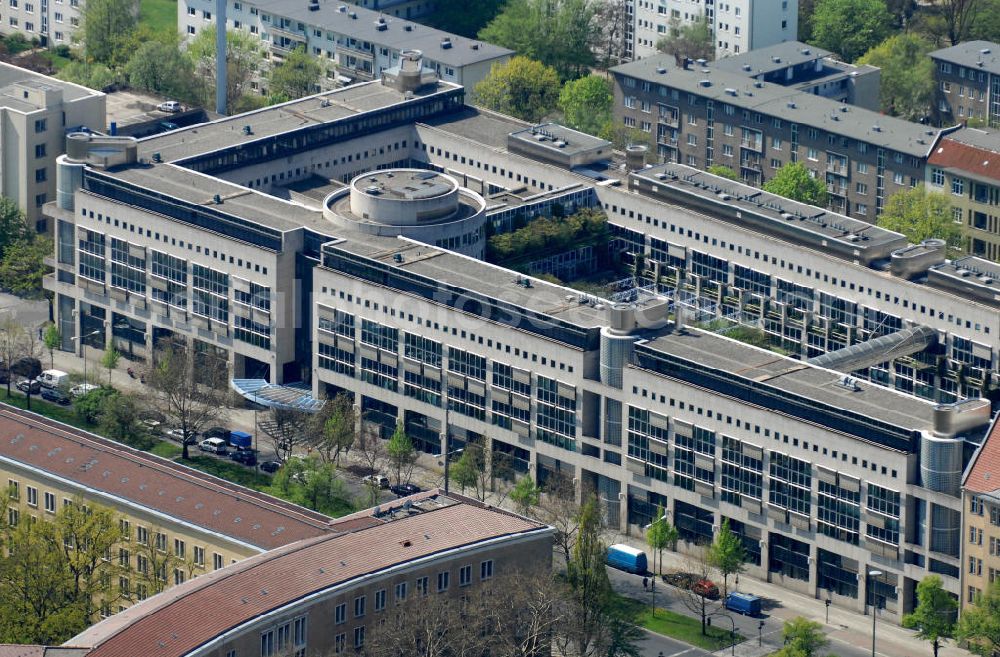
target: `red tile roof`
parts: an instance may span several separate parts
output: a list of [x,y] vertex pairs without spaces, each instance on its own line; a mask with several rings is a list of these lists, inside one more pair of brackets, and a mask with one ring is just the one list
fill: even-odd
[[983,444],[976,453],[965,477],[964,488],[973,493],[985,494],[1000,490],[1000,414],[997,414]]
[[985,178],[1000,181],[1000,153],[982,147],[978,147],[958,142],[946,137],[940,140],[938,147],[933,150],[928,160],[929,165],[944,168],[956,169]]
[[70,644],[94,646],[88,657],[132,657],[136,655],[181,656],[246,622],[308,596],[367,575],[422,558],[493,539],[535,533],[546,536],[550,530],[546,526],[515,515],[480,505],[457,502],[441,497],[442,505],[431,502],[420,511],[352,532],[311,539],[259,555],[172,588],[95,625],[71,640]]
[[271,549],[307,538],[329,533],[329,517],[144,452],[138,451],[78,429],[0,404],[0,459],[7,459],[70,481],[78,486],[85,487],[160,513],[168,518],[187,523],[263,550]]

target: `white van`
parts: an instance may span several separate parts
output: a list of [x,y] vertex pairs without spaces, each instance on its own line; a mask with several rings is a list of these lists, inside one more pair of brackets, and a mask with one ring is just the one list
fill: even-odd
[[63,388],[67,386],[69,382],[69,374],[61,370],[50,369],[42,372],[37,379],[43,387],[52,388]]
[[227,454],[227,442],[220,438],[209,438],[200,442],[199,449],[202,451],[218,454]]

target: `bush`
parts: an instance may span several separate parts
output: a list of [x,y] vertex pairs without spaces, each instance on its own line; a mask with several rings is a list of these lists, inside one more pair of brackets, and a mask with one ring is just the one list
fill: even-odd
[[489,239],[487,247],[487,261],[492,262],[505,262],[523,260],[533,255],[543,253],[549,255],[588,243],[597,243],[608,240],[607,216],[598,210],[584,209],[568,217],[559,218],[539,217],[529,222],[523,227],[509,233],[495,235]]
[[61,44],[52,49],[53,54],[59,57],[70,58],[71,56],[71,50],[69,46],[64,44]]
[[104,410],[107,398],[119,394],[114,388],[109,386],[102,386],[75,399],[73,403],[74,409],[79,417],[84,421],[90,424],[97,424],[100,420]]

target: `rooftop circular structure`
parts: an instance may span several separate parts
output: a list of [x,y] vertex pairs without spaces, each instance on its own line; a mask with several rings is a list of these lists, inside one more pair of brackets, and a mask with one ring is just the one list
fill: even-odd
[[482,257],[485,240],[485,200],[478,194],[462,187],[454,177],[433,171],[418,169],[393,169],[362,174],[354,178],[347,188],[331,193],[324,201],[324,216],[339,227],[372,235],[403,236],[476,257]]

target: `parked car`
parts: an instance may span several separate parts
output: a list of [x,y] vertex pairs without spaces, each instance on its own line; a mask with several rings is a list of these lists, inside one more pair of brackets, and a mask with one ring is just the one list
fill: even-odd
[[68,385],[69,379],[69,374],[60,370],[50,369],[42,372],[37,378],[42,386],[48,388],[62,388]]
[[70,388],[70,395],[75,398],[80,397],[100,387],[98,385],[87,383],[81,383]]
[[202,440],[199,444],[199,448],[201,451],[224,455],[227,453],[227,443],[224,439],[217,438],[209,438]]
[[61,390],[57,388],[47,388],[43,387],[41,390],[40,395],[44,400],[62,405],[67,405],[71,403],[71,400],[69,396]]
[[237,449],[230,453],[230,458],[234,461],[251,467],[257,465],[257,454],[256,450],[250,449]]
[[260,469],[267,473],[275,473],[282,467],[282,463],[278,461],[272,460],[268,460],[270,461],[265,461],[260,464]]
[[389,478],[383,475],[376,474],[372,474],[362,478],[362,483],[381,489],[390,489],[390,483]]
[[700,579],[689,589],[694,593],[710,600],[718,600],[720,596],[719,590],[716,584],[706,579]]
[[403,484],[399,484],[390,486],[389,490],[400,498],[422,492],[422,489],[414,484],[410,483]]
[[159,104],[157,108],[159,111],[171,113],[176,113],[183,110],[182,104],[177,101],[167,101]]
[[41,383],[36,379],[22,379],[16,383],[17,389],[27,394],[38,394],[41,389]]
[[[185,438],[185,431],[181,428],[174,428],[166,431],[165,435],[170,438],[179,442],[183,442]],[[199,434],[196,432],[188,432],[188,441],[196,441]]]

